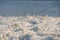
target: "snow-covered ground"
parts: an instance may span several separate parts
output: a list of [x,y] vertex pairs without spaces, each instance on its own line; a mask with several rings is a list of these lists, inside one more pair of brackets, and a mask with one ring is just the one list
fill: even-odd
[[44,16],[26,16],[14,17],[16,16],[8,17],[4,17],[0,16],[0,40],[60,40],[60,17],[56,17]]

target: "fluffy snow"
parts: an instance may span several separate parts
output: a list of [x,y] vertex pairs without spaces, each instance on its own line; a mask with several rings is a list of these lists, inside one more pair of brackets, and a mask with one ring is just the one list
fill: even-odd
[[15,17],[16,16],[8,17],[4,17],[0,16],[0,40],[60,40],[60,17],[56,17],[44,16],[27,16]]

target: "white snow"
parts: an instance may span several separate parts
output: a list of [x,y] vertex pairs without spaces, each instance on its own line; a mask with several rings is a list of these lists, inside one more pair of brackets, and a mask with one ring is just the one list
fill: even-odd
[[8,17],[4,17],[0,16],[0,40],[60,40],[60,17],[56,17],[42,16],[29,16],[15,17],[16,16]]

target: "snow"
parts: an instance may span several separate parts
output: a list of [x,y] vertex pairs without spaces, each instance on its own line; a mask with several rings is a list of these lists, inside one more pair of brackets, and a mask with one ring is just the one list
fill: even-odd
[[10,17],[12,16],[8,17],[4,17],[0,16],[0,40],[60,40],[60,17],[56,17],[44,16],[22,16],[18,17],[14,16]]

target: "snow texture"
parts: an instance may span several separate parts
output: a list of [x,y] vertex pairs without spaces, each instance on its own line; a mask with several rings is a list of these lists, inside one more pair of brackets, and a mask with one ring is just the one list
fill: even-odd
[[0,16],[0,40],[60,40],[60,17],[56,17],[44,16],[22,16],[18,17],[14,16],[10,17],[4,17]]

